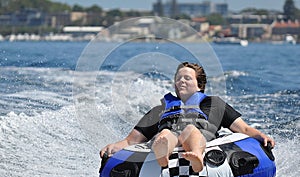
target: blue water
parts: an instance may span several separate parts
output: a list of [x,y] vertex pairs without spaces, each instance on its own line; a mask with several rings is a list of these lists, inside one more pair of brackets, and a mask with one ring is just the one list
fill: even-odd
[[[97,176],[99,164],[98,150],[107,143],[118,140],[127,134],[142,115],[152,106],[158,103],[160,96],[173,89],[172,82],[161,73],[155,72],[155,68],[159,68],[160,63],[155,60],[150,68],[154,68],[154,72],[140,73],[135,72],[143,70],[145,66],[139,62],[134,65],[129,61],[138,55],[142,57],[159,56],[152,53],[163,51],[165,55],[169,55],[181,61],[189,59],[193,60],[193,55],[186,51],[182,51],[180,46],[166,43],[132,43],[120,46],[116,50],[109,54],[97,71],[78,72],[76,68],[84,50],[88,46],[88,42],[0,42],[0,176]],[[295,177],[300,175],[298,167],[300,161],[296,157],[299,152],[300,108],[300,71],[299,63],[300,53],[299,46],[263,44],[251,44],[247,47],[232,45],[218,45],[212,44],[212,48],[222,67],[224,76],[212,76],[208,78],[216,83],[225,81],[226,87],[219,95],[236,109],[241,112],[246,122],[273,137],[277,144],[274,150],[277,167],[277,176],[284,176]],[[114,43],[99,43],[99,50],[108,46],[114,46]],[[213,93],[214,88],[208,85],[208,93]],[[157,96],[157,101],[153,96],[148,98],[149,94]],[[128,69],[126,63],[135,70]],[[190,45],[197,48],[195,44]],[[168,64],[162,66],[167,68]]]

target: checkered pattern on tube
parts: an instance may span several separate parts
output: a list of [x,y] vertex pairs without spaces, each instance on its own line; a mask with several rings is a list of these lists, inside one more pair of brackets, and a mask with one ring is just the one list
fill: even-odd
[[169,163],[167,167],[163,168],[162,169],[161,177],[199,177],[199,173],[195,173],[190,165],[190,162],[183,158],[181,155],[183,152],[184,151],[181,151],[177,152],[173,152],[173,153],[169,158]]

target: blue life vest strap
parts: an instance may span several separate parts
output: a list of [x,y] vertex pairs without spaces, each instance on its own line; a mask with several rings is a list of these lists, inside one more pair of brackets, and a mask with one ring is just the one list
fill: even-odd
[[161,120],[165,118],[167,118],[173,115],[189,113],[198,113],[204,117],[207,121],[208,118],[206,114],[202,112],[202,111],[199,106],[206,96],[206,95],[200,92],[196,92],[187,100],[185,104],[177,97],[174,96],[170,93],[169,93],[164,96],[165,110],[161,117]]
[[196,92],[187,100],[185,104],[178,98],[169,93],[165,95],[163,100],[165,105],[165,110],[162,114],[160,118],[159,127],[159,131],[164,129],[168,129],[176,131],[180,131],[184,129],[188,124],[192,124],[196,126],[203,134],[207,141],[214,139],[217,131],[218,127],[208,121],[208,117],[200,108],[200,104],[206,97],[206,95],[200,92]]

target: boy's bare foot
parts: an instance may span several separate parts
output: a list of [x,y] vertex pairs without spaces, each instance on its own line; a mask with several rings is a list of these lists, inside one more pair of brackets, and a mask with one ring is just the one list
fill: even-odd
[[202,157],[193,152],[186,152],[181,155],[187,160],[191,162],[191,165],[194,172],[198,172],[202,171],[203,167],[203,162]]
[[159,165],[162,167],[166,167],[168,164],[169,160],[168,147],[169,149],[168,140],[165,136],[162,137],[160,137],[156,140],[154,142],[152,146],[152,148],[154,152]]

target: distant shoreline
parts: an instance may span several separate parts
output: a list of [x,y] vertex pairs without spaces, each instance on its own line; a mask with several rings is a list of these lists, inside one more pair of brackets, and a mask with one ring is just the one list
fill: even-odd
[[95,38],[97,36],[93,34],[89,34],[80,36],[76,36],[76,37],[70,34],[56,34],[52,33],[48,35],[24,34],[13,34],[5,36],[0,35],[0,41],[7,41],[11,42],[16,41],[89,41]]

